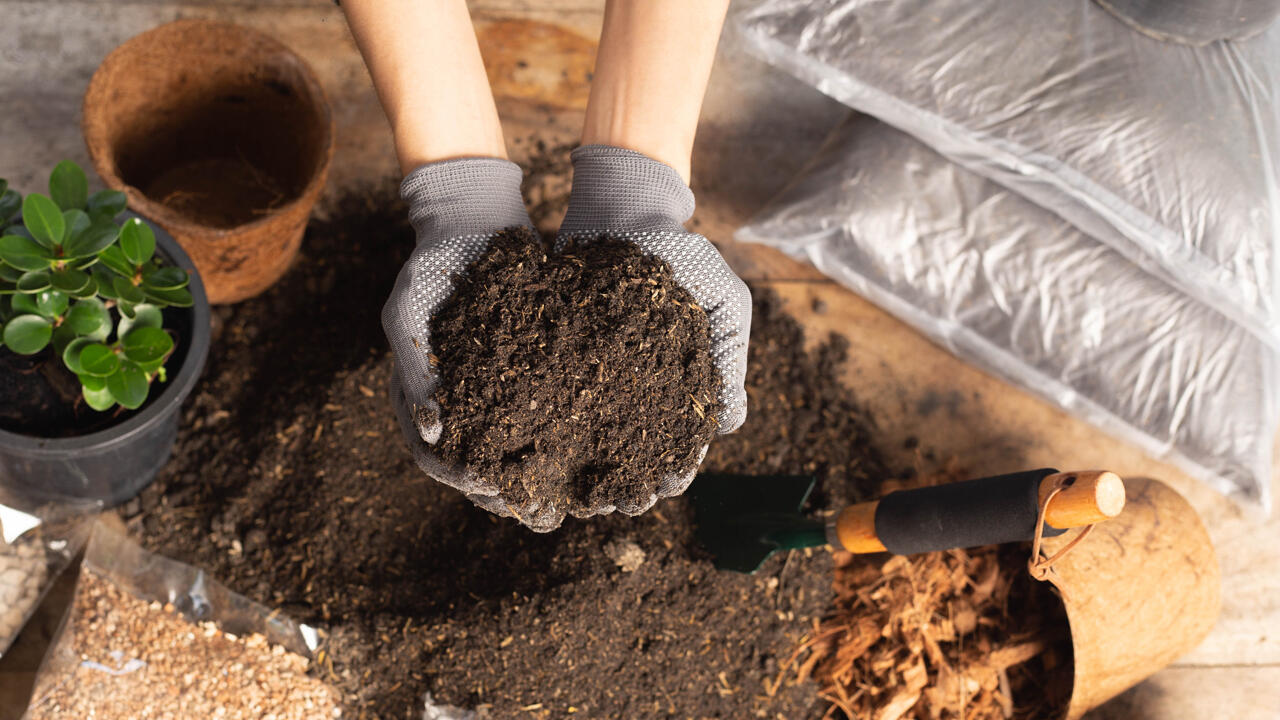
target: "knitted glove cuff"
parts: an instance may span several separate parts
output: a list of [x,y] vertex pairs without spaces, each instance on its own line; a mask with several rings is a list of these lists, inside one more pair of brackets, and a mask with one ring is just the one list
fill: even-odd
[[420,241],[432,241],[466,235],[487,235],[512,226],[531,225],[521,194],[522,171],[517,164],[498,158],[461,158],[436,162],[421,166],[410,173],[401,184],[400,194],[410,207],[409,217]]
[[578,148],[571,155],[574,170],[573,185],[568,210],[561,227],[561,233],[639,231],[662,231],[685,232],[683,225],[692,216],[695,204],[693,193],[673,168],[635,151],[604,145],[590,145]]

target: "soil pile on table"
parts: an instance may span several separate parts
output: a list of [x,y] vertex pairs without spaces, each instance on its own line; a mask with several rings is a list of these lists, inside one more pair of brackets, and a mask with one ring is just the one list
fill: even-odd
[[608,506],[639,509],[649,505],[661,480],[693,473],[716,430],[720,381],[711,359],[707,314],[674,280],[668,264],[625,241],[604,238],[552,252],[534,232],[519,227],[499,233],[485,253],[455,280],[455,292],[432,321],[431,334],[441,380],[438,392],[444,430],[436,449],[443,460],[498,486],[500,496],[512,509],[556,507],[576,516],[589,516]]
[[269,717],[281,720],[313,720],[336,717],[336,699],[332,690],[307,675],[308,660],[273,646],[260,634],[238,637],[222,632],[212,623],[192,624],[171,607],[139,600],[90,570],[81,573],[62,642],[67,646],[55,649],[55,661],[42,668],[27,717],[31,720],[81,720],[88,718],[172,717],[256,720]]
[[[717,571],[695,544],[687,500],[664,500],[644,516],[569,520],[555,533],[538,534],[475,507],[460,494],[429,479],[414,465],[385,397],[390,361],[379,322],[379,310],[414,242],[404,208],[389,201],[390,189],[375,201],[351,200],[331,222],[313,222],[299,259],[281,282],[258,298],[216,310],[217,325],[205,376],[187,405],[174,459],[126,514],[149,548],[206,568],[237,591],[328,631],[330,641],[314,672],[343,691],[347,717],[419,718],[426,691],[438,702],[483,709],[492,717],[586,717],[783,717],[799,720],[822,710],[814,686],[777,684],[782,664],[832,600],[830,553],[819,551],[776,556],[755,577]],[[800,326],[758,290],[747,386],[752,411],[739,433],[713,441],[704,470],[817,474],[827,487],[851,494],[871,494],[888,472],[868,442],[867,420],[839,375],[842,345],[828,342],[806,351]]]

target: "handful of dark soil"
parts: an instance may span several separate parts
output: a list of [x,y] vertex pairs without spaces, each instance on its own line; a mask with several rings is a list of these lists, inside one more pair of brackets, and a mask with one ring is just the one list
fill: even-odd
[[464,467],[496,485],[509,506],[520,509],[534,501],[583,517],[604,506],[645,507],[663,479],[695,470],[716,429],[720,380],[712,362],[707,314],[674,280],[668,264],[627,242],[604,237],[554,253],[533,232],[521,228],[504,231],[458,281],[455,293],[431,324],[441,379],[438,394],[444,430],[436,450],[445,462]]

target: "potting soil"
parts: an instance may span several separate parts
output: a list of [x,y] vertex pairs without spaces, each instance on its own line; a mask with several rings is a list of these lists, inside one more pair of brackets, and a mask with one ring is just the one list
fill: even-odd
[[496,485],[510,508],[554,506],[580,517],[596,514],[603,508],[646,509],[663,479],[686,477],[695,470],[715,431],[720,380],[712,362],[707,315],[676,282],[668,265],[628,242],[604,237],[551,252],[541,237],[522,227],[500,232],[486,251],[456,282],[454,294],[432,321],[431,334],[441,380],[437,394],[444,430],[436,449],[443,460]]
[[5,348],[0,348],[0,429],[26,435],[44,437],[62,437],[88,433],[104,429],[126,418],[130,411],[104,413],[95,411],[84,404],[79,383],[50,349],[32,356],[20,356]]
[[[298,262],[278,285],[256,299],[215,310],[215,336],[204,378],[186,407],[174,458],[126,514],[149,548],[203,567],[241,593],[329,631],[329,642],[313,671],[343,692],[347,717],[418,718],[426,691],[438,702],[485,710],[492,717],[801,717],[820,710],[814,686],[776,684],[781,665],[832,600],[830,554],[820,551],[775,557],[754,577],[716,570],[696,544],[687,500],[664,500],[644,516],[568,520],[560,530],[543,536],[475,507],[458,493],[429,479],[414,466],[385,395],[390,362],[379,320],[380,307],[414,241],[404,213],[389,190],[343,204],[330,222],[313,222]],[[843,345],[833,341],[806,352],[801,327],[759,291],[747,383],[751,412],[740,432],[714,441],[702,469],[741,472],[816,472],[828,488],[849,495],[871,494],[888,472],[873,448],[865,415],[839,377]]]

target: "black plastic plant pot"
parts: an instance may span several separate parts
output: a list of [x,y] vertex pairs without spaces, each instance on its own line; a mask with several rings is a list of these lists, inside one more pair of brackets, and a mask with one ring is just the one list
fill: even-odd
[[155,224],[148,222],[156,236],[158,254],[171,264],[189,271],[191,279],[188,287],[194,300],[192,307],[166,310],[177,313],[179,336],[173,355],[167,364],[168,380],[153,387],[152,393],[159,392],[141,408],[107,429],[75,437],[45,438],[0,430],[0,501],[26,511],[54,504],[83,508],[110,507],[132,499],[151,482],[170,456],[177,432],[181,406],[194,387],[204,367],[210,343],[210,308],[203,283],[190,258],[172,237]]

